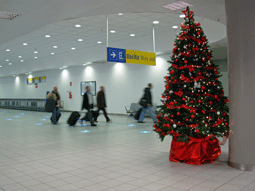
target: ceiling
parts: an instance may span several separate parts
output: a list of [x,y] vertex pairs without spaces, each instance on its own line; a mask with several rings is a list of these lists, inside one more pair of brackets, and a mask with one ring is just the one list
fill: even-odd
[[[31,63],[36,64],[37,60],[48,60],[58,55],[63,56],[73,51],[81,50],[90,52],[91,48],[97,49],[100,46],[106,46],[106,15],[108,15],[109,25],[109,31],[114,30],[116,33],[109,33],[109,42],[114,44],[123,41],[127,41],[131,38],[139,39],[148,36],[152,36],[152,22],[156,20],[160,22],[155,27],[156,36],[166,33],[168,35],[175,36],[179,29],[172,29],[173,24],[179,26],[183,19],[179,17],[181,11],[171,11],[160,6],[175,2],[171,0],[103,0],[39,0],[35,1],[29,0],[6,0],[0,2],[0,11],[13,12],[21,15],[13,20],[0,19],[0,66],[0,76],[5,76],[12,75],[16,67],[27,68]],[[226,50],[226,37],[224,0],[187,0],[186,2],[193,5],[192,10],[195,14],[195,18],[196,22],[200,22],[208,37],[211,47],[216,50],[218,56],[217,59],[221,59],[226,57],[226,51],[217,51],[219,49]],[[47,69],[41,66],[41,62],[37,63],[36,70]],[[171,50],[164,49],[163,53],[167,53]],[[81,24],[79,28],[75,27],[76,24]],[[131,33],[135,34],[135,37],[130,37]],[[45,35],[50,35],[50,38],[46,38]],[[83,39],[82,43],[77,39]],[[101,44],[96,43],[101,40]],[[27,43],[26,47],[22,43]],[[57,45],[57,49],[52,47]],[[7,53],[6,49],[11,49]],[[118,15],[120,12],[125,14]],[[34,53],[35,49],[38,53]]]

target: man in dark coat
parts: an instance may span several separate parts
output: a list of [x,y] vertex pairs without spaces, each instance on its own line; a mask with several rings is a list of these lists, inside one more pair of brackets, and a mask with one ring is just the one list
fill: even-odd
[[[86,86],[86,92],[84,94],[83,99],[82,110],[85,109],[88,111],[88,119],[90,120],[91,126],[96,126],[96,124],[94,124],[94,119],[93,121],[92,113],[91,109],[93,109],[93,99],[92,95],[90,91],[90,87],[88,86]],[[85,117],[81,118],[84,119],[85,119]]]
[[152,100],[151,91],[150,91],[152,88],[153,87],[151,83],[149,83],[147,89],[146,87],[144,91],[144,95],[142,99],[142,101],[143,99],[145,103],[142,110],[140,114],[140,116],[138,120],[139,123],[144,123],[144,115],[147,109],[149,112],[149,113],[153,120],[153,122],[156,122],[157,120],[154,114],[151,109],[152,105]]
[[106,107],[106,103],[104,90],[105,90],[104,86],[101,86],[101,90],[98,92],[97,97],[97,105],[98,109],[97,114],[98,114],[95,119],[95,122],[99,122],[97,121],[97,117],[99,116],[99,112],[101,109],[104,113],[105,119],[106,117],[106,122],[109,122],[110,120],[105,109]]

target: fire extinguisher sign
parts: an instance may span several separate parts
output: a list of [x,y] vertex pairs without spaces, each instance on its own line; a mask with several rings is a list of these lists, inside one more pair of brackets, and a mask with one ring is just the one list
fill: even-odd
[[72,86],[72,82],[70,82],[70,86]]

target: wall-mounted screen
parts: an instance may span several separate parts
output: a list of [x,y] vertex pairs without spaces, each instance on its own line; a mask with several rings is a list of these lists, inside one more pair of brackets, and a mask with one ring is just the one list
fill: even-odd
[[86,82],[81,82],[81,95],[83,96],[86,91],[86,86],[90,86],[91,92],[92,95],[95,96],[96,96],[96,81],[84,81]]

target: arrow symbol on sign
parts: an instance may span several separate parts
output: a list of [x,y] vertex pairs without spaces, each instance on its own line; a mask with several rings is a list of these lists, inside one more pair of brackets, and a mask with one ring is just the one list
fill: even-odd
[[116,56],[116,55],[113,51],[111,55],[114,59]]

